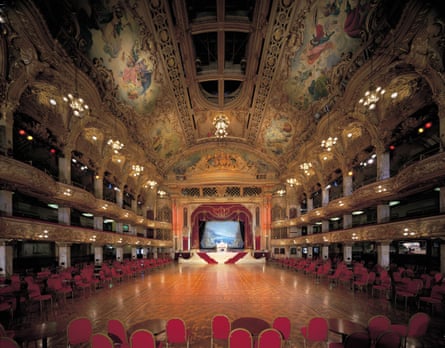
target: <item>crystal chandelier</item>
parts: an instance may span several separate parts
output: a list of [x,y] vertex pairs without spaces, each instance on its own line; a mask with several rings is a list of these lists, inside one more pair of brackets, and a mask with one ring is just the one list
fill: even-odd
[[118,154],[120,150],[124,147],[124,144],[122,143],[118,140],[109,139],[107,143],[107,144],[113,149],[114,153]]
[[312,169],[312,164],[310,162],[306,162],[302,164],[300,164],[300,169],[302,169],[303,170],[305,174],[309,176],[311,174],[310,171],[311,167]]
[[228,134],[227,129],[230,123],[228,119],[225,115],[221,114],[214,117],[213,121],[213,125],[214,125],[216,129],[214,135],[218,138],[225,138]]
[[74,115],[78,117],[83,117],[85,113],[89,111],[89,107],[85,102],[83,98],[79,97],[77,81],[77,69],[76,67],[74,73],[75,93],[69,93],[65,96],[63,96],[63,98],[64,102],[68,103],[69,106],[72,110]]
[[288,178],[286,181],[289,185],[290,186],[292,187],[298,184],[298,182],[296,178]]
[[85,112],[87,112],[89,109],[88,105],[85,103],[83,99],[74,95],[68,92],[67,96],[64,96],[63,99],[70,107],[73,111],[73,114],[78,117],[83,117]]
[[338,139],[337,137],[331,137],[331,136],[327,138],[329,139],[323,140],[322,139],[321,146],[321,147],[327,150],[327,151],[331,151],[333,146],[334,145],[335,145]]
[[383,96],[386,91],[386,90],[379,86],[374,89],[372,87],[371,89],[366,91],[363,97],[359,100],[359,104],[361,104],[368,108],[370,110],[372,110],[376,108],[376,104],[379,100],[381,96]]
[[138,176],[144,171],[144,167],[136,164],[137,165],[132,165],[132,175],[136,177],[137,176]]

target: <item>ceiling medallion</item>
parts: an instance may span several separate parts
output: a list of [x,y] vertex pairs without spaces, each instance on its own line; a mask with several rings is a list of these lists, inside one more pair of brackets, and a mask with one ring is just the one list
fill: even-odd
[[216,129],[214,135],[218,138],[225,138],[228,134],[227,130],[230,123],[230,122],[227,117],[223,114],[218,114],[213,120],[213,125],[214,125]]

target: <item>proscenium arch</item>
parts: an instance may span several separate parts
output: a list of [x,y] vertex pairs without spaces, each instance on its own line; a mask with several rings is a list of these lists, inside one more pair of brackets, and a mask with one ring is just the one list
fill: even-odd
[[252,215],[248,208],[247,208],[241,204],[204,204],[196,208],[191,215],[191,249],[199,249],[199,221],[204,220],[208,221],[211,220],[224,221],[228,220],[233,221],[240,221],[244,222],[245,234],[245,249],[253,249],[253,220]]

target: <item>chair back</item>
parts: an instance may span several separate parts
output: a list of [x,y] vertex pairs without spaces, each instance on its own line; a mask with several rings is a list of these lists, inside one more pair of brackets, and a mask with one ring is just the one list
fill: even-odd
[[107,323],[107,326],[108,336],[112,338],[113,341],[118,341],[115,339],[119,339],[120,343],[128,344],[128,340],[125,326],[124,325],[121,320],[117,319],[109,319]]
[[307,335],[306,339],[310,341],[319,342],[323,341],[327,341],[328,337],[328,330],[329,326],[327,321],[325,318],[321,317],[315,317],[311,319],[310,318],[309,324],[307,330]]
[[391,321],[387,316],[383,315],[375,315],[368,320],[368,324],[367,327],[370,338],[374,341],[384,332],[390,330],[391,322]]
[[391,331],[386,331],[379,336],[376,341],[375,348],[399,348],[401,345],[401,337],[398,333]]
[[188,341],[187,332],[186,326],[184,321],[180,318],[172,318],[167,321],[166,326],[166,339],[167,343],[185,343]]
[[225,315],[215,315],[212,319],[211,328],[212,332],[212,336],[213,338],[223,340],[227,340],[229,336],[231,329],[231,323],[229,318]]
[[156,344],[154,336],[152,332],[148,330],[144,329],[138,329],[131,334],[130,339],[130,346],[133,348],[155,348]]
[[73,319],[68,323],[67,328],[67,340],[68,346],[84,343],[90,343],[92,335],[92,323],[88,317],[79,317],[74,319]]
[[371,340],[367,332],[356,332],[351,334],[346,338],[344,343],[343,348],[367,348],[371,347]]
[[272,327],[278,330],[281,334],[284,340],[288,340],[290,339],[291,329],[291,322],[289,318],[290,317],[277,317],[273,320]]
[[91,343],[91,348],[113,348],[113,342],[110,337],[109,338],[106,334],[100,333],[96,333],[92,336]]
[[410,318],[408,325],[407,337],[419,338],[423,336],[427,333],[428,327],[431,319],[429,315],[425,313],[421,312],[420,312],[413,314]]
[[18,343],[14,340],[12,338],[6,337],[0,337],[0,348],[18,348],[20,347]]
[[253,344],[252,334],[247,330],[243,328],[238,328],[233,330],[232,330],[229,335],[229,342],[228,347],[231,348],[252,348]]
[[277,329],[271,328],[269,328],[264,330],[259,334],[258,339],[258,343],[256,347],[257,348],[281,348],[283,343],[281,334]]

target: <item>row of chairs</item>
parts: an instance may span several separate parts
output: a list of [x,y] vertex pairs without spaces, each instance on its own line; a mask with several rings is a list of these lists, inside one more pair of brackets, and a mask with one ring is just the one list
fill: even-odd
[[318,342],[325,343],[331,348],[368,348],[372,347],[377,348],[394,348],[407,347],[407,339],[421,340],[423,336],[427,333],[430,321],[430,316],[422,312],[417,312],[411,316],[407,324],[393,324],[387,316],[383,315],[377,315],[370,318],[367,324],[366,331],[361,331],[350,334],[343,342],[332,342],[328,344],[329,323],[324,317],[315,317],[310,320],[307,326],[301,327],[301,333],[304,339],[304,347],[309,342],[313,343]]
[[[222,314],[214,315],[211,321],[211,347],[214,347],[215,342],[228,343],[229,347],[238,347],[238,343],[243,346],[249,346],[249,342],[253,343],[246,336],[244,330],[248,332],[247,330],[240,328],[236,328],[232,329],[231,321],[228,316]],[[278,342],[276,331],[279,335],[280,348],[282,343],[291,346],[291,320],[287,317],[281,316],[273,319],[272,327],[261,332],[258,338],[258,344],[260,344],[260,336],[264,346],[262,347],[275,347],[271,342]],[[267,341],[270,346],[265,345]],[[253,336],[252,335],[249,331],[249,336]]]

